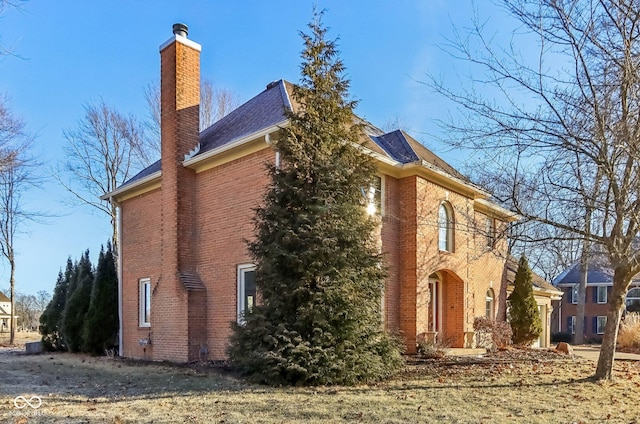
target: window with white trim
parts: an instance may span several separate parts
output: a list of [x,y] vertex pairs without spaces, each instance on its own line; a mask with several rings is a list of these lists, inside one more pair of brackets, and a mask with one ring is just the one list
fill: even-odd
[[607,321],[607,317],[605,316],[598,316],[597,319],[597,334],[604,334],[605,330],[606,323]]
[[607,286],[597,286],[597,303],[600,304],[606,304],[608,300],[607,297]]
[[489,289],[486,294],[485,312],[485,316],[490,319],[494,319],[494,299],[495,299],[493,290]]
[[367,213],[372,216],[375,215],[383,215],[383,201],[382,203],[383,195],[383,177],[381,176],[375,175],[369,188],[366,193]]
[[493,248],[495,241],[495,222],[494,218],[488,217],[487,217],[485,221],[486,241],[486,246],[489,248]]
[[453,252],[454,250],[453,242],[454,238],[454,223],[453,214],[450,205],[446,202],[440,204],[438,215],[438,226],[439,230],[438,237],[438,245],[440,251],[444,251]]
[[150,327],[151,325],[150,321],[151,315],[151,282],[150,278],[144,278],[139,280],[139,327]]
[[243,323],[245,314],[250,313],[256,302],[255,264],[243,264],[238,266],[237,279],[237,293],[238,297],[237,308],[237,319],[239,323]]
[[577,304],[578,302],[578,296],[579,284],[578,286],[577,284],[573,286],[571,290],[571,303],[573,304]]
[[571,334],[575,334],[576,318],[576,316],[571,316],[569,322],[569,326],[568,330]]

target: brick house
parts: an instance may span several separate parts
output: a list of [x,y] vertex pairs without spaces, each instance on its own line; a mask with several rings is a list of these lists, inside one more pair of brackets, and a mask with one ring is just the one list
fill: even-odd
[[[607,316],[609,296],[612,288],[614,271],[608,263],[604,255],[594,254],[590,259],[587,275],[587,284],[585,302],[584,325],[584,342],[602,342]],[[553,284],[564,293],[563,297],[554,307],[551,326],[553,333],[562,333],[575,334],[575,322],[577,313],[578,291],[581,275],[581,266],[579,260],[554,279]],[[626,312],[640,312],[640,279],[634,278],[627,293]]]
[[[125,357],[180,361],[224,358],[232,321],[256,301],[253,266],[244,241],[253,236],[252,209],[260,203],[268,180],[264,164],[280,160],[270,144],[288,123],[283,111],[298,108],[291,96],[292,84],[282,80],[267,84],[266,89],[199,134],[199,45],[187,38],[186,27],[174,25],[174,35],[161,46],[161,159],[104,197],[119,207],[120,247],[120,354]],[[379,220],[379,238],[389,272],[381,307],[386,328],[403,336],[408,353],[416,352],[416,341],[424,337],[445,339],[454,347],[473,346],[473,321],[476,316],[505,316],[507,286],[506,241],[498,236],[514,215],[489,200],[489,195],[403,131],[384,132],[367,123],[362,138],[364,149],[378,161],[378,183],[366,191],[371,194],[372,212]]]

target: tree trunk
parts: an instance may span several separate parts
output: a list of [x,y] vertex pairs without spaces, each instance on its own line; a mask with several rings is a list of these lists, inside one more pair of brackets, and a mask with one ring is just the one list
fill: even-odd
[[15,311],[15,262],[12,257],[9,262],[10,262],[10,292],[11,302],[10,335],[10,345],[13,345],[15,341],[16,319],[14,319]]
[[586,296],[588,269],[588,246],[587,248],[588,242],[585,240],[580,262],[581,267],[580,280],[578,290],[578,297],[575,328],[574,344],[579,345],[583,344],[585,340],[584,336],[585,330],[584,321]]
[[612,379],[612,375],[615,351],[620,321],[624,310],[626,293],[632,277],[628,267],[616,267],[614,272],[612,292],[609,298],[609,308],[607,314],[607,320],[599,357],[596,370],[595,377],[597,380]]

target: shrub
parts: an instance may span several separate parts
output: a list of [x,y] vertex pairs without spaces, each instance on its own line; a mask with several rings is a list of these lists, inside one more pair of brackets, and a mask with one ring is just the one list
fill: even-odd
[[617,342],[619,347],[640,347],[640,313],[634,313],[636,312],[627,314],[621,325],[618,336]]
[[418,356],[429,359],[439,359],[443,358],[446,354],[449,346],[445,343],[440,341],[436,341],[430,340],[422,339],[417,342],[417,352]]
[[536,300],[533,293],[532,284],[532,274],[526,259],[523,255],[519,262],[515,277],[514,285],[514,289],[508,298],[509,304],[509,319],[513,333],[512,340],[515,345],[530,346],[534,340],[538,338],[542,332],[542,324]]
[[476,342],[478,347],[484,348],[490,351],[494,351],[497,349],[504,349],[511,344],[512,332],[510,324],[505,321],[498,321],[483,317],[475,317],[473,327],[476,334]]

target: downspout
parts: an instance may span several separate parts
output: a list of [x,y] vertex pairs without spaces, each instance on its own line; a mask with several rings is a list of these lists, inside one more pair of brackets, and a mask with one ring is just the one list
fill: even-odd
[[119,356],[123,358],[123,301],[122,292],[123,292],[122,275],[122,228],[121,209],[119,204],[111,197],[110,200],[117,208],[117,228],[119,237],[118,241],[120,245],[118,246],[117,267],[118,289],[118,315],[119,321],[118,342]]

